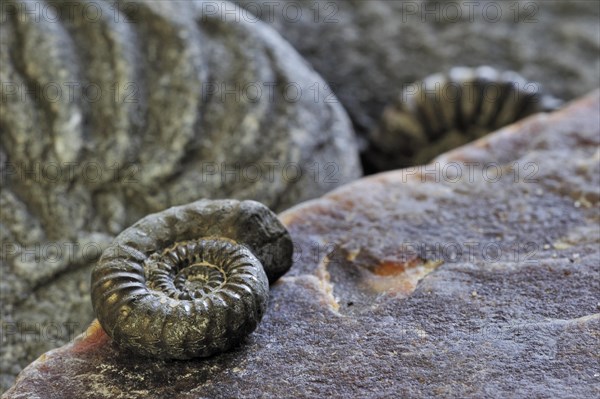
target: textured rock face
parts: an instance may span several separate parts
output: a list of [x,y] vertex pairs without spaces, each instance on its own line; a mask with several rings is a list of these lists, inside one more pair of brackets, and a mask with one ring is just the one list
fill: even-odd
[[271,289],[271,299],[263,322],[242,347],[206,360],[167,362],[135,359],[120,352],[96,324],[75,342],[45,354],[25,370],[5,398],[92,398],[109,397],[137,398],[170,397],[189,398],[223,396],[260,397],[594,397],[597,392],[600,263],[599,243],[600,127],[597,110],[600,105],[599,91],[552,114],[538,114],[440,158],[426,167],[394,171],[358,181],[316,200],[302,204],[280,215],[295,242],[295,262],[291,270]]
[[515,70],[529,80],[541,82],[551,94],[564,99],[571,99],[598,87],[600,83],[598,76],[599,61],[596,55],[600,49],[599,28],[597,22],[600,10],[597,3],[586,1],[485,1],[469,2],[375,0],[283,0],[276,2],[249,0],[236,1],[276,28],[315,68],[327,81],[349,113],[359,133],[368,134],[375,126],[385,106],[394,100],[407,85],[433,73],[444,72],[457,65],[472,66],[488,65],[503,70]]
[[[1,51],[0,159],[2,182],[0,201],[2,253],[1,266],[2,336],[1,386],[7,386],[20,368],[46,350],[68,341],[75,324],[80,330],[91,321],[86,272],[80,274],[79,267],[88,267],[115,235],[146,214],[202,198],[256,199],[279,211],[304,199],[312,198],[361,175],[351,124],[339,104],[313,100],[320,91],[323,81],[275,31],[258,21],[251,22],[207,14],[208,2],[137,1],[133,2],[2,2],[0,31]],[[238,10],[233,4],[223,2],[231,10]]]

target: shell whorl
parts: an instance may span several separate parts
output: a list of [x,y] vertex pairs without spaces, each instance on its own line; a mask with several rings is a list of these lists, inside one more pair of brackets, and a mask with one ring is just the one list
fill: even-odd
[[[266,309],[270,283],[291,266],[291,239],[275,215],[262,205],[251,201],[200,201],[189,205],[169,209],[160,213],[148,216],[119,235],[111,247],[106,250],[92,273],[92,302],[99,321],[105,331],[120,346],[138,354],[151,357],[183,359],[208,356],[227,350],[241,342],[248,334],[255,330]],[[255,230],[247,229],[245,221],[254,221]]]
[[148,287],[156,291],[162,292],[172,299],[188,300],[206,297],[221,292],[234,298],[238,295],[255,290],[258,283],[264,285],[268,283],[261,264],[247,248],[223,238],[213,238],[177,243],[159,253],[152,254],[144,263],[145,273]]
[[514,71],[499,71],[488,66],[483,66],[478,68],[454,67],[449,72],[431,75],[422,80],[406,86],[397,100],[385,109],[379,124],[370,134],[370,148],[367,156],[377,170],[399,168],[427,163],[437,155],[476,139],[534,113],[552,111],[562,106],[562,101],[543,92],[539,83],[528,81]]

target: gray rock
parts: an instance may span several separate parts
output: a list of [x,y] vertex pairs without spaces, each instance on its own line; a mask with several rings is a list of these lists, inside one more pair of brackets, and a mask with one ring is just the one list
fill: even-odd
[[266,0],[235,0],[242,6],[276,28],[314,67],[323,76],[349,113],[358,133],[366,137],[377,123],[385,106],[395,100],[406,86],[431,74],[449,71],[451,67],[489,65],[500,70],[513,70],[523,75],[527,80],[540,82],[549,93],[566,100],[582,95],[600,85],[598,74],[600,45],[599,8],[597,3],[584,0],[531,1],[527,0],[506,2],[489,0],[470,2],[377,0],[284,0],[273,2]]
[[[339,103],[314,102],[314,93],[322,93],[323,81],[277,32],[262,23],[208,15],[203,1],[67,2],[6,2],[2,3],[0,32],[1,50],[0,162],[2,182],[0,201],[1,272],[2,330],[11,332],[2,336],[1,385],[6,388],[18,370],[41,353],[70,339],[64,333],[59,341],[46,339],[44,329],[61,319],[84,328],[90,321],[89,297],[76,291],[58,293],[58,276],[78,276],[81,268],[87,268],[116,234],[146,214],[202,198],[255,199],[279,211],[360,176],[357,148],[350,123]],[[222,1],[232,10],[239,11],[236,6]]]
[[279,216],[290,232],[295,245],[294,265],[271,289],[270,303],[262,323],[243,345],[230,352],[202,360],[170,361],[135,358],[118,349],[96,323],[74,342],[46,354],[25,369],[5,398],[73,398],[324,397],[343,398],[422,397],[483,398],[510,397],[596,397],[598,392],[600,237],[598,223],[600,199],[599,124],[600,91],[552,114],[538,114],[437,159],[430,165],[377,175],[354,182],[327,195],[284,212]]

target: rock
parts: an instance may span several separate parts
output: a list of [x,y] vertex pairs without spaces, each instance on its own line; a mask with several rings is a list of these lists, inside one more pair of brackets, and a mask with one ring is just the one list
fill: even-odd
[[320,198],[295,207],[280,215],[295,244],[294,266],[273,288],[264,321],[243,345],[228,353],[202,360],[168,361],[131,357],[118,350],[96,324],[74,342],[49,352],[26,368],[4,398],[60,398],[257,397],[594,397],[597,391],[600,314],[597,288],[600,281],[600,234],[598,223],[600,196],[600,123],[597,112],[600,100],[598,91],[552,114],[537,114],[437,159],[433,164],[386,173],[359,180]]
[[[323,81],[285,40],[263,23],[209,15],[206,8],[214,2],[45,2],[2,2],[0,34],[1,47],[0,172],[2,179],[0,207],[2,327],[3,331],[17,331],[3,336],[0,369],[1,387],[10,385],[17,371],[48,349],[69,341],[68,325],[76,324],[79,334],[91,320],[87,278],[84,296],[72,282],[62,286],[59,280],[68,275],[77,280],[80,268],[88,268],[115,235],[146,214],[202,198],[254,199],[280,211],[302,200],[311,199],[361,175],[358,152],[350,122],[340,104],[313,100],[322,91]],[[237,6],[221,1],[237,13]],[[68,286],[76,290],[62,292]]]
[[514,70],[529,80],[539,82],[554,96],[568,100],[584,94],[600,85],[598,52],[600,48],[597,20],[600,14],[598,6],[594,2],[561,0],[544,2],[519,1],[503,2],[488,0],[471,2],[362,0],[284,0],[276,2],[265,0],[235,0],[251,14],[240,14],[243,19],[251,20],[253,13],[277,29],[320,73],[348,111],[358,133],[366,137],[375,127],[385,106],[395,100],[406,86],[433,73],[446,72],[455,66],[473,66],[489,65],[500,70]]

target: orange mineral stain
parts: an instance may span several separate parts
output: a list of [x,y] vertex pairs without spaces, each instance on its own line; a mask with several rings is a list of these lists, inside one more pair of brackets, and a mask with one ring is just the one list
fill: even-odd
[[418,265],[423,263],[421,259],[417,257],[415,257],[405,262],[399,262],[395,261],[383,260],[380,264],[376,266],[374,270],[374,274],[381,276],[392,276],[400,274],[404,272],[408,269],[415,267]]
[[407,296],[414,291],[419,281],[442,264],[442,261],[429,261],[423,260],[417,257],[415,257],[405,262],[384,260],[373,268],[371,273],[366,276],[365,281],[368,287],[372,290],[379,293],[386,293],[403,296]]
[[100,325],[100,324],[96,318],[84,333],[76,337],[72,348],[73,352],[84,352],[92,349],[97,346],[100,346],[104,344],[109,341],[109,338]]

